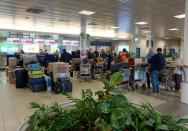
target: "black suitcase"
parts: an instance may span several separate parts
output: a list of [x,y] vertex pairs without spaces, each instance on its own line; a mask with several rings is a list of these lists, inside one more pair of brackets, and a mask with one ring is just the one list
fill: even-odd
[[54,88],[54,92],[57,94],[64,92],[65,93],[72,92],[72,84],[70,80],[70,78],[65,76],[66,77],[57,78],[57,81]]
[[28,79],[28,74],[26,70],[22,68],[18,69],[16,69],[14,70],[14,74],[16,81],[16,88],[22,88],[27,87]]

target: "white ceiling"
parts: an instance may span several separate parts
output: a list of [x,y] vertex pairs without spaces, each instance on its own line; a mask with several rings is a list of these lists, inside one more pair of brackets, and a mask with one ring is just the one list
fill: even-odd
[[[87,17],[88,31],[93,36],[115,37],[117,36],[126,38],[129,34],[134,36],[135,32],[135,22],[144,21],[148,22],[150,24],[143,26],[139,26],[140,31],[151,30],[153,37],[161,38],[170,37],[175,39],[183,34],[184,23],[184,19],[177,19],[172,16],[178,15],[184,13],[185,9],[185,0],[128,0],[127,2],[123,2],[116,0],[0,0],[0,27],[1,29],[39,31],[59,33],[76,34],[80,34],[80,26],[81,16],[77,13],[82,10],[87,10],[97,12],[94,15]],[[27,13],[26,10],[31,7],[34,8],[39,8],[45,11],[40,14],[35,14]],[[169,31],[170,28],[179,28],[179,31]],[[116,30],[111,29],[112,26],[119,26],[120,28]]]

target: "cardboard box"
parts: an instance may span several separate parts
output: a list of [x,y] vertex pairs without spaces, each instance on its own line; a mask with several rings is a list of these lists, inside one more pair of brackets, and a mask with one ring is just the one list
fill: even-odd
[[57,78],[59,75],[60,74],[65,74],[65,75],[70,77],[69,66],[69,64],[67,63],[61,62],[57,62],[52,64],[53,70],[52,68],[53,81],[56,82]]
[[53,63],[49,63],[48,66],[48,70],[50,73],[53,72]]
[[15,57],[11,57],[8,59],[9,65],[9,67],[17,66],[17,58]]
[[65,73],[69,72],[69,64],[68,63],[60,62],[56,62],[58,63],[53,63],[53,72],[52,70],[53,74],[61,73]]
[[13,71],[8,71],[8,76],[9,82],[10,84],[14,84],[15,83],[14,74],[13,76]]

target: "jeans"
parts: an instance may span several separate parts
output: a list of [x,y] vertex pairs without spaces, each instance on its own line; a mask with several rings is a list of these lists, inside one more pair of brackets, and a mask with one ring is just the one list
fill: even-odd
[[160,92],[159,85],[158,76],[159,72],[156,70],[152,70],[150,76],[151,74],[151,79],[153,90],[154,92],[159,93]]
[[175,90],[180,90],[181,77],[182,76],[178,74],[174,74],[175,88]]

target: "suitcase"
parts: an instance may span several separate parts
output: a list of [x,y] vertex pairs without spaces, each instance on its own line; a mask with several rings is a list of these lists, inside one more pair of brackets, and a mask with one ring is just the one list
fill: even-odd
[[15,69],[13,70],[15,79],[16,81],[16,88],[22,88],[27,87],[28,80],[28,76],[27,71],[22,68],[18,69]]
[[28,69],[31,71],[36,71],[41,70],[41,65],[38,63],[34,64],[30,64],[28,65]]
[[30,84],[28,85],[33,92],[37,92],[46,91],[46,87],[44,82],[43,82],[39,84],[30,85],[32,84]]
[[65,93],[72,92],[72,84],[69,77],[65,76],[66,77],[57,78],[57,81],[54,88],[54,92],[57,94],[64,92]]
[[30,78],[29,80],[29,84],[33,85],[42,83],[43,81],[44,83],[44,78],[42,77],[40,78]]
[[29,78],[39,78],[43,77],[44,71],[43,70],[40,70],[36,71],[30,71],[28,72]]

